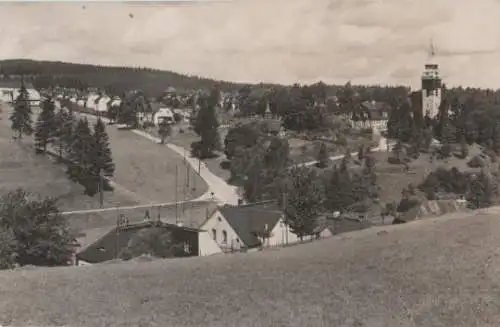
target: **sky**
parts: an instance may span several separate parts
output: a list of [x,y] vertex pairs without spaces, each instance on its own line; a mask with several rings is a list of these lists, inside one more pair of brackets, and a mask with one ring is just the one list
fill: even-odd
[[343,84],[349,80],[354,84],[400,84],[417,88],[423,67],[428,59],[428,50],[431,38],[437,50],[436,62],[440,64],[444,82],[450,85],[458,85],[500,88],[500,0],[228,0],[215,2],[167,3],[106,3],[98,1],[83,3],[0,3],[0,59],[23,58],[66,61],[82,63],[150,67],[238,82],[312,83],[321,80],[327,83]]

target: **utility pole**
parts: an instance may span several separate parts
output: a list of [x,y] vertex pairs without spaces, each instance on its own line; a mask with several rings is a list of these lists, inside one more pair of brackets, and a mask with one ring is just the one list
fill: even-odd
[[100,205],[101,209],[103,207],[104,197],[104,188],[103,177],[102,170],[100,170],[99,173],[99,185],[98,185],[100,197]]
[[285,226],[285,236],[286,244],[288,244],[288,225],[286,221],[286,215],[287,199],[287,195],[286,186],[285,184],[285,189],[282,194],[282,209],[284,218]]
[[175,196],[176,220],[176,224],[178,224],[178,189],[178,167],[176,164],[175,186]]
[[117,209],[117,213],[116,228],[116,244],[115,259],[117,259],[119,254],[119,239],[120,227],[120,223],[121,217],[120,219],[119,209]]

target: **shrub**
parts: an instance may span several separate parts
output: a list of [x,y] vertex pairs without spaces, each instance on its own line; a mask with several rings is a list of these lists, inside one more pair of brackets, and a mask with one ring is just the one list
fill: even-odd
[[403,161],[401,160],[397,157],[392,156],[387,159],[388,163],[393,164],[403,164]]
[[468,166],[472,168],[481,168],[485,166],[485,163],[483,157],[482,159],[479,155],[475,155],[467,164]]

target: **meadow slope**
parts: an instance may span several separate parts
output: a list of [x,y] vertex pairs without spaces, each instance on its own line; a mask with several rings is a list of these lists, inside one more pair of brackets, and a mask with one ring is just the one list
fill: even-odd
[[59,268],[28,268],[0,273],[0,323],[18,325],[126,326],[378,326],[497,326],[500,319],[500,265],[498,261],[500,250],[500,222],[496,218],[500,211],[493,209],[488,213],[480,212],[450,215],[431,220],[413,222],[405,225],[380,227],[341,235],[313,243],[279,250],[254,253],[197,258],[102,264],[94,266]]

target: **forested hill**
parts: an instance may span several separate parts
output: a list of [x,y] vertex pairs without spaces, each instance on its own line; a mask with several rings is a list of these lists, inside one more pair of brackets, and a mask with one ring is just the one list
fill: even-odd
[[189,76],[173,72],[147,68],[117,67],[49,61],[39,61],[23,59],[0,60],[0,72],[5,78],[22,75],[27,80],[31,80],[36,88],[42,88],[51,85],[57,85],[76,88],[97,87],[107,90],[114,94],[133,89],[141,89],[153,95],[164,91],[167,87],[171,86],[179,90],[188,90],[209,88],[217,83],[222,90],[240,89],[243,85],[235,83],[220,81],[194,76]]

